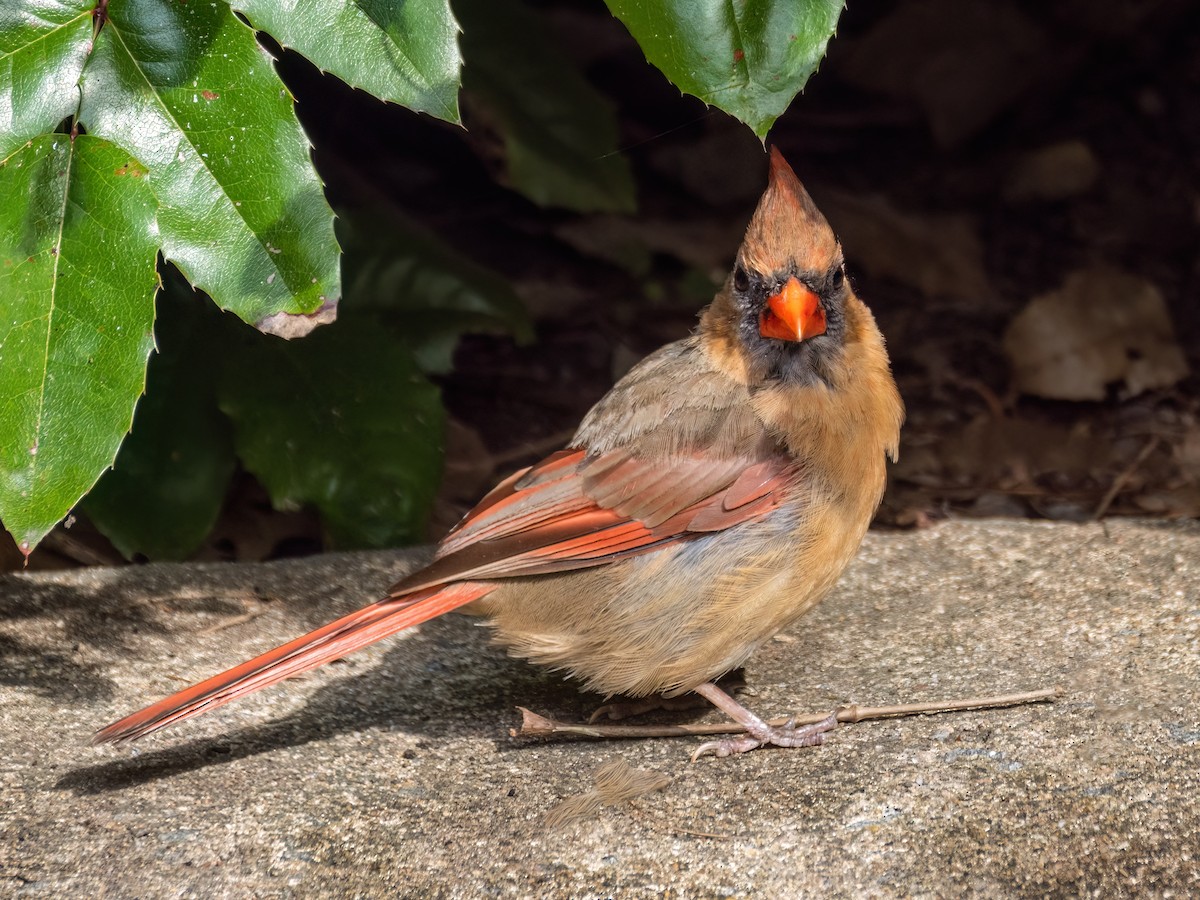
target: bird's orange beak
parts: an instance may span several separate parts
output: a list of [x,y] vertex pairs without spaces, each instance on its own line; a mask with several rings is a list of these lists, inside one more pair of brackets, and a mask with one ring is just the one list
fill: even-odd
[[765,337],[799,342],[824,333],[826,329],[825,313],[816,295],[804,286],[793,275],[778,293],[770,296],[760,319],[760,334]]

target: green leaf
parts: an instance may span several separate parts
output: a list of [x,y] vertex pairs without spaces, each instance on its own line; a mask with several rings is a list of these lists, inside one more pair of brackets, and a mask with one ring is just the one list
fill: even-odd
[[459,120],[458,94],[461,59],[456,40],[458,29],[447,0],[311,0],[303,5],[302,15],[294,3],[281,0],[229,0],[232,6],[246,14],[255,27],[268,32],[284,46],[297,50],[319,67],[355,87],[365,89],[376,96],[457,124]]
[[463,24],[464,86],[469,94],[477,98],[484,114],[493,119],[503,137],[510,185],[538,204],[582,211],[632,212],[635,207],[633,180],[627,160],[617,152],[618,131],[614,112],[609,102],[591,87],[570,58],[556,48],[554,37],[542,24],[541,18],[517,0],[456,0],[455,7]]
[[523,303],[505,279],[465,257],[435,237],[414,226],[390,218],[385,236],[362,229],[342,229],[346,245],[346,270],[356,274],[347,285],[342,317],[356,321],[366,314],[390,328],[394,336],[413,354],[419,367],[427,373],[447,373],[452,367],[452,355],[462,333],[507,333],[522,341],[531,340],[534,333]]
[[184,559],[193,553],[212,529],[221,510],[227,487],[236,465],[231,424],[217,407],[216,386],[220,358],[230,332],[215,320],[221,315],[200,295],[193,293],[176,273],[159,296],[155,333],[158,353],[150,358],[147,375],[147,392],[137,405],[132,431],[121,446],[113,469],[105,473],[85,499],[81,509],[128,559],[140,554],[152,559]]
[[89,50],[93,30],[92,15],[95,0],[55,0],[34,5],[0,3],[0,124],[0,160],[27,141],[56,128],[61,121],[75,112],[80,99],[76,87]]
[[175,2],[171,0],[109,0],[105,22],[83,76],[80,120],[90,133],[121,141],[150,169],[149,182],[160,204],[159,223],[164,255],[222,307],[262,329],[293,336],[331,318],[340,293],[337,244],[333,232],[333,217],[310,159],[308,143],[296,120],[290,97],[253,33],[223,2]]
[[0,419],[6,432],[0,446],[0,519],[27,555],[110,465],[132,420],[134,401],[144,387],[146,361],[151,350],[157,240],[154,199],[147,184],[146,169],[123,149],[92,136],[45,135],[10,156],[0,167],[0,394]]
[[303,341],[287,343],[269,338],[255,338],[233,354],[221,387],[221,407],[235,423],[235,444],[246,468],[266,487],[277,507],[290,508],[309,503],[317,508],[331,541],[339,547],[382,547],[419,540],[440,479],[443,412],[438,391],[421,374],[405,350],[373,322],[340,322],[318,330]]
[[843,0],[605,0],[611,12],[626,26],[651,62],[683,92],[691,94],[744,122],[762,139],[817,68],[843,8]]

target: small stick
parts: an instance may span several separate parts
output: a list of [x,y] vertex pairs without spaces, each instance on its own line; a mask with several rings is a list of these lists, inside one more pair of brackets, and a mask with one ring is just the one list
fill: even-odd
[[1114,480],[1112,484],[1092,514],[1092,521],[1100,520],[1106,512],[1119,493],[1138,468],[1159,445],[1161,438],[1157,435],[1153,435],[1126,468]]
[[217,633],[236,626],[252,621],[264,614],[265,610],[260,609],[256,610],[247,610],[240,614],[235,615],[195,632],[200,636],[205,636]]
[[[537,737],[573,736],[600,739],[669,737],[744,733],[745,727],[733,722],[706,724],[664,725],[571,724],[548,719],[523,707],[516,707],[523,713],[521,729],[510,729],[510,736]],[[837,710],[838,723],[853,723],[866,720],[942,713],[957,711],[1006,707],[1053,700],[1062,694],[1061,688],[1055,687],[1036,691],[955,701],[920,703],[875,707],[850,706]],[[791,722],[796,725],[814,724],[828,718],[828,712],[771,720],[768,724],[778,727]]]
[[993,419],[1005,419],[1005,413],[1004,404],[992,389],[982,381],[972,378],[956,379],[961,386],[971,390],[981,397],[988,407]]

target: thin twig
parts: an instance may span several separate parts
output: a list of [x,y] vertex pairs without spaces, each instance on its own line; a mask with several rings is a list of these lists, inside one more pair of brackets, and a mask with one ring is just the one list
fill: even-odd
[[630,804],[629,811],[633,818],[646,826],[660,833],[673,834],[679,836],[693,837],[722,840],[732,840],[737,836],[733,833],[722,833],[701,831],[688,828],[671,821],[665,821],[659,816],[649,814],[635,804]]
[[1153,435],[1147,442],[1127,467],[1116,478],[1092,514],[1092,521],[1100,520],[1137,469],[1160,444],[1161,438],[1157,435]]
[[243,613],[231,616],[196,632],[197,636],[205,636],[217,633],[225,630],[254,620],[264,614],[264,609],[243,611]]
[[1005,409],[1004,404],[994,391],[982,381],[972,378],[960,378],[955,380],[963,387],[975,392],[987,405],[990,413],[994,419],[1001,420],[1005,418]]
[[[573,736],[599,739],[669,737],[744,733],[745,729],[741,724],[729,722],[708,724],[652,725],[578,724],[558,722],[521,707],[517,707],[523,714],[522,728],[509,730],[512,736],[529,737]],[[856,723],[864,720],[933,714],[957,711],[1006,707],[1053,700],[1061,695],[1061,688],[1054,687],[1030,692],[960,700],[873,707],[850,706],[837,710],[837,722],[842,723]],[[799,726],[820,722],[829,716],[827,712],[771,720],[768,724],[778,727],[790,722]]]

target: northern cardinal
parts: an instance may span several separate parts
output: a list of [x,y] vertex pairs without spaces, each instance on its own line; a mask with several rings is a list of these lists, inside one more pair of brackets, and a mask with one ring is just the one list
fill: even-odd
[[830,590],[857,550],[885,488],[885,454],[896,459],[903,408],[875,318],[850,288],[837,238],[781,154],[772,149],[769,180],[725,285],[702,314],[697,334],[665,346],[638,364],[589,411],[568,447],[500,483],[440,542],[433,563],[396,583],[386,598],[120,720],[97,733],[95,742],[134,739],[340,657],[411,626],[456,609],[489,618],[497,640],[514,655],[568,672],[608,696],[699,693],[747,729],[745,736],[708,742],[695,753],[727,756],[764,745],[805,746],[820,743],[833,720],[807,727],[771,727],[715,685],[716,678],[740,666],[765,641],[805,613]]

